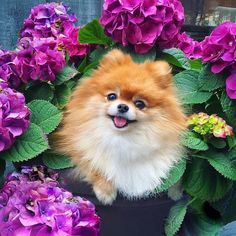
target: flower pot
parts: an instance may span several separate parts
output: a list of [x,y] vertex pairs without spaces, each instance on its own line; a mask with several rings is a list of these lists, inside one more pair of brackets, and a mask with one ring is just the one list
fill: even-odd
[[[150,198],[134,200],[128,200],[118,194],[116,201],[110,206],[102,205],[97,199],[90,186],[84,182],[75,179],[71,174],[71,169],[65,169],[63,170],[58,170],[59,176],[59,180],[62,186],[63,187],[74,194],[86,198],[95,204],[97,213],[101,218],[101,236],[164,236],[164,226],[165,220],[168,216],[170,208],[176,203],[169,198],[166,193],[159,194]],[[15,163],[15,167],[18,168],[25,165],[42,165],[42,161],[39,157],[26,162]]]
[[95,204],[98,215],[101,217],[101,236],[164,236],[164,223],[169,213],[170,207],[176,203],[165,194],[160,194],[156,196],[145,199],[133,200],[128,200],[119,195],[114,203],[110,206],[105,206],[100,203],[99,202],[92,191],[91,187],[85,183],[78,180],[74,180],[69,174],[70,170],[66,170],[60,171],[60,176],[61,182],[63,187],[77,195],[87,198]]

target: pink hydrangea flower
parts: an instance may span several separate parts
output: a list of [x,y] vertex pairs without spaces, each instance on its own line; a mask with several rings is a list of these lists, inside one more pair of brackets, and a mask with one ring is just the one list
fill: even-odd
[[233,135],[233,131],[232,127],[226,124],[225,120],[224,120],[220,117],[219,117],[215,114],[209,115],[205,113],[201,112],[196,114],[191,115],[188,119],[188,123],[190,127],[191,125],[192,130],[199,134],[204,136],[207,135],[213,135],[214,137],[221,138],[226,138],[227,136],[231,136]]
[[94,205],[87,200],[80,197],[75,197],[69,192],[60,187],[56,180],[57,176],[53,173],[40,166],[31,168],[23,167],[22,173],[14,173],[8,176],[4,185],[0,192],[0,228],[1,236],[15,235],[42,236],[69,236],[73,235],[88,236],[98,236],[99,234],[100,218],[96,215]]
[[236,99],[236,73],[234,73],[230,75],[226,80],[226,89],[228,96],[232,99]]
[[101,23],[104,27],[107,34],[112,37],[115,42],[120,42],[124,47],[130,44],[134,46],[136,53],[147,53],[157,42],[159,45],[164,45],[172,40],[177,36],[184,21],[184,10],[180,0],[139,0],[131,1],[125,0],[121,1],[105,0],[103,10],[102,16],[100,20]]
[[63,45],[61,46],[64,47],[71,57],[75,56],[84,57],[89,53],[90,49],[90,45],[88,44],[83,44],[79,43],[78,39],[79,27],[76,27],[74,26],[70,23],[65,23],[64,26],[64,32],[59,37],[59,45]]
[[9,149],[13,144],[18,136],[21,136],[27,129],[29,125],[29,119],[30,113],[29,109],[25,106],[25,100],[24,95],[8,87],[7,83],[0,80],[0,152]]

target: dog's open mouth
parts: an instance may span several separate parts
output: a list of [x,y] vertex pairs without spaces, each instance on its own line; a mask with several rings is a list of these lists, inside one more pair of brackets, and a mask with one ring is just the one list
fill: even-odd
[[110,116],[110,117],[112,120],[116,128],[123,128],[127,126],[128,126],[129,123],[135,122],[135,120],[128,120],[127,118],[120,116]]

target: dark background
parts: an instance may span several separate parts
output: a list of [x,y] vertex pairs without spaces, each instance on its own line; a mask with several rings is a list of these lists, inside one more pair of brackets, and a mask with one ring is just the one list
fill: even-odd
[[[186,20],[184,29],[197,39],[201,39],[205,35],[209,33],[213,26],[217,25],[222,22],[227,20],[236,21],[236,0],[182,0],[185,10]],[[23,24],[24,19],[27,18],[30,13],[30,9],[37,4],[49,2],[53,2],[49,0],[0,0],[0,47],[8,49],[14,49],[17,41],[18,33]],[[55,0],[54,2],[63,2],[71,7],[72,11],[78,16],[78,25],[82,25],[88,22],[92,19],[100,16],[103,2],[103,0]]]

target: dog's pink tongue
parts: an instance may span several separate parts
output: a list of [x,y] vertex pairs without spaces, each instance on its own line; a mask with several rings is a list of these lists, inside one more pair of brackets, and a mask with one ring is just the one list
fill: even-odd
[[123,118],[124,117],[115,116],[114,118],[114,122],[117,127],[120,128],[124,127],[127,123],[127,119]]

